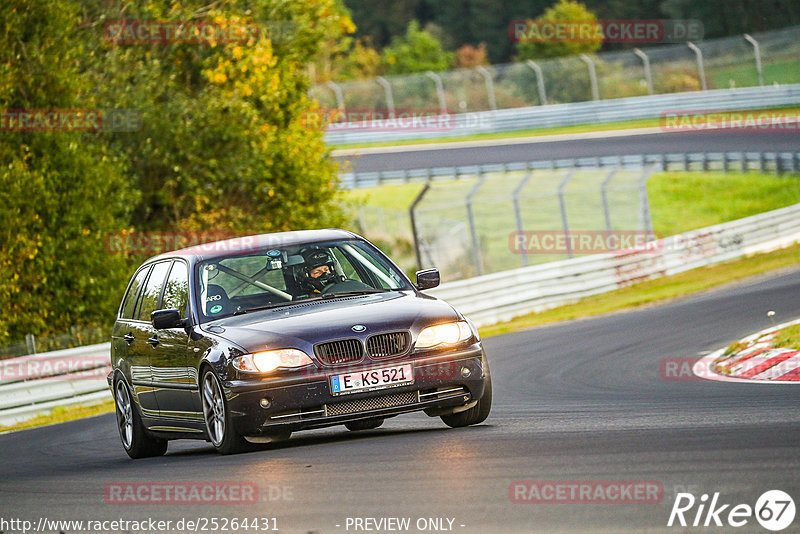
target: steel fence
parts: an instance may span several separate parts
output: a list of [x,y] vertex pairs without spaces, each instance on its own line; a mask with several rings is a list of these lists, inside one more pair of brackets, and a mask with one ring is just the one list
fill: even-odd
[[448,283],[428,292],[451,303],[480,326],[492,324],[529,313],[541,311],[576,301],[582,298],[629,286],[640,282],[674,274],[760,252],[768,252],[800,241],[800,204],[722,224],[661,239],[651,246],[637,250],[592,255],[505,271]]
[[390,120],[372,120],[329,126],[325,135],[325,141],[330,144],[343,144],[377,142],[389,142],[418,139],[434,139],[529,129],[538,129],[574,125],[606,123],[642,119],[663,118],[667,112],[679,110],[684,113],[756,110],[797,105],[800,101],[800,84],[724,89],[638,96],[597,101],[591,101],[463,113],[441,116],[447,128],[418,128],[412,120],[403,117],[393,124]]
[[514,268],[566,259],[577,255],[579,251],[568,248],[553,252],[515,248],[513,240],[536,231],[552,238],[560,234],[567,239],[582,232],[604,232],[609,235],[638,235],[652,237],[653,230],[646,181],[655,171],[725,171],[800,172],[800,152],[761,153],[757,152],[700,152],[635,155],[548,160],[486,165],[356,173],[341,176],[347,187],[364,187],[395,184],[420,183],[419,193],[406,212],[384,208],[359,208],[359,232],[391,249],[399,264],[408,272],[417,268],[438,267],[445,279],[456,280]]
[[377,109],[391,111],[402,108],[437,110],[461,113],[669,93],[727,88],[800,83],[800,25],[784,29],[704,41],[663,46],[647,46],[623,51],[601,52],[591,56],[574,56],[439,72],[433,72],[342,82],[330,82],[314,86],[309,93],[326,109]]

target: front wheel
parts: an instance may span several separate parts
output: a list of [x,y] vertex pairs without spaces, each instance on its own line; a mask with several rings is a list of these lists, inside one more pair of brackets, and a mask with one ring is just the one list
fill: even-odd
[[118,379],[115,385],[115,408],[117,424],[123,447],[130,458],[135,459],[165,455],[168,445],[166,440],[155,438],[148,435],[133,402],[127,386],[124,380]]
[[248,443],[234,428],[231,422],[226,400],[223,394],[219,380],[213,371],[209,369],[204,373],[201,383],[201,393],[203,410],[207,433],[210,441],[220,454],[234,454],[249,449]]
[[454,428],[479,424],[487,418],[491,410],[492,398],[492,388],[491,377],[489,372],[488,363],[486,363],[486,377],[483,396],[479,400],[476,405],[468,410],[459,413],[441,416],[442,421],[447,425]]

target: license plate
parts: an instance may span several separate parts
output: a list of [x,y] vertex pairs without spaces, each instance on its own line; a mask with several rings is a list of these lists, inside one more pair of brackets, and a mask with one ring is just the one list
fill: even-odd
[[376,369],[372,369],[331,376],[331,392],[335,395],[375,390],[414,383],[413,368],[411,364]]

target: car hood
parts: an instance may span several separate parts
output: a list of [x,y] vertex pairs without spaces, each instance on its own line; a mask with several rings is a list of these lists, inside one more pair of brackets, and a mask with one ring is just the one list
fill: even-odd
[[[312,354],[312,345],[324,341],[347,338],[365,339],[374,333],[405,330],[411,331],[413,337],[425,326],[457,320],[461,317],[449,304],[436,298],[408,291],[394,291],[386,293],[372,294],[301,303],[221,319],[202,325],[204,331],[211,333],[239,346],[248,352],[277,348],[298,348]],[[363,331],[353,331],[355,325],[364,325]]]

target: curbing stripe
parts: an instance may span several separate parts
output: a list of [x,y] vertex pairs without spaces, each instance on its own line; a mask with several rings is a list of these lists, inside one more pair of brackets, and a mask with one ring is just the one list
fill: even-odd
[[[695,363],[692,370],[697,377],[709,380],[728,382],[742,382],[754,384],[788,384],[800,382],[800,352],[789,349],[769,347],[769,341],[773,339],[776,332],[784,328],[800,323],[800,319],[773,326],[741,339],[741,343],[755,343],[729,359],[735,362],[727,361],[719,366],[726,367],[731,370],[735,369],[735,375],[723,375],[714,370],[714,363],[722,357],[726,349],[720,349],[702,358]],[[766,361],[761,355],[768,354]],[[745,376],[756,370],[750,376]]]

